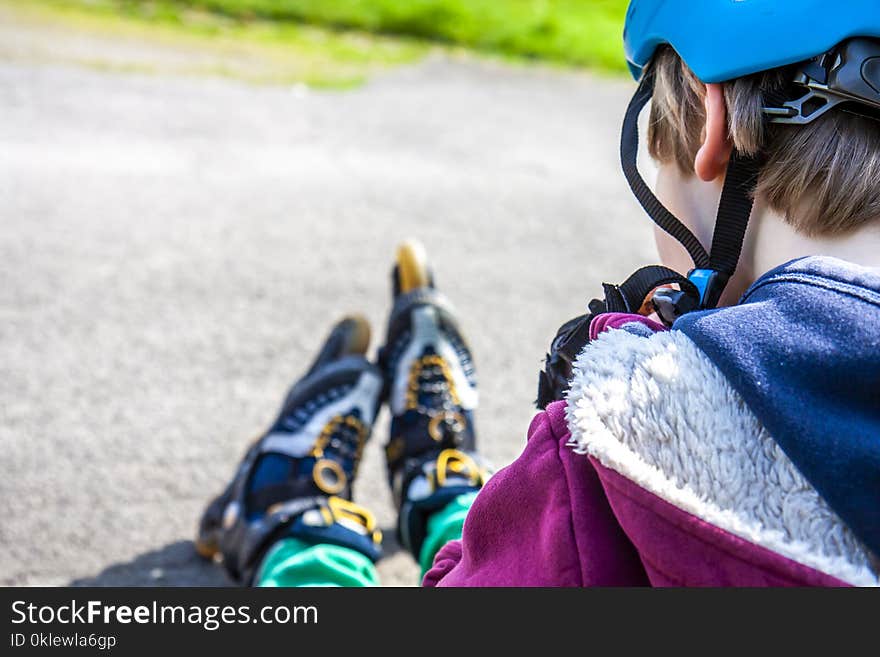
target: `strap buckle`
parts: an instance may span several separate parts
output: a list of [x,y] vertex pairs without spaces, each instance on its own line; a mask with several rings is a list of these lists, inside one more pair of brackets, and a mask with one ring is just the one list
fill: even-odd
[[722,272],[710,269],[693,269],[688,274],[688,279],[694,284],[698,291],[700,296],[700,308],[704,309],[716,307],[729,279],[728,275]]

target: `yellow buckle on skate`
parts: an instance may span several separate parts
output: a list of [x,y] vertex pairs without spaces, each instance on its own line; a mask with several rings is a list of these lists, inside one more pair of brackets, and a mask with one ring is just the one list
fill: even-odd
[[484,483],[485,474],[473,458],[461,451],[454,449],[445,449],[438,455],[435,474],[436,486],[441,489],[446,483],[447,471],[465,476],[471,485],[480,486]]
[[347,482],[347,478],[345,473],[341,466],[334,460],[321,458],[317,461],[313,467],[313,480],[320,490],[330,495],[334,495],[341,492],[345,489]]
[[374,515],[366,508],[343,498],[333,496],[328,498],[329,511],[332,516],[333,521],[348,521],[348,523],[353,523],[365,529],[367,533],[371,535],[373,541],[377,543],[381,543],[382,537],[382,532],[375,527],[377,523]]

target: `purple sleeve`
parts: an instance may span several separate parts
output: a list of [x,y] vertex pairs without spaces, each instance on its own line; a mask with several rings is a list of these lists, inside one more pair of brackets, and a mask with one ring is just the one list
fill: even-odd
[[[603,332],[607,330],[618,329],[628,330],[636,334],[647,335],[668,330],[665,326],[647,317],[640,315],[624,313],[607,313],[596,316],[590,324],[590,340],[594,340]],[[638,330],[640,327],[642,331]]]
[[574,454],[566,444],[569,438],[564,415],[564,402],[556,402],[533,420],[524,452],[516,461],[493,476],[477,497],[466,519],[461,540],[446,545],[436,555],[433,568],[424,577],[424,586],[579,586],[640,585],[648,582],[640,560],[614,517],[595,470],[585,457]]

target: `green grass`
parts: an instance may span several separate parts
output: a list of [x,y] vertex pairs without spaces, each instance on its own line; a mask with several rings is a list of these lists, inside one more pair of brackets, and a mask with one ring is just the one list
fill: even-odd
[[[164,2],[120,2],[116,0],[0,0],[0,22],[18,25],[32,36],[33,45],[22,54],[0,42],[0,58],[18,58],[68,62],[107,71],[230,77],[260,84],[305,84],[316,88],[343,89],[357,86],[373,72],[393,65],[414,61],[427,51],[425,43],[415,39],[372,35],[362,31],[342,31],[295,23],[262,19],[236,20],[204,10],[186,9]],[[84,54],[77,48],[65,49],[64,43],[82,38],[96,45]]]
[[481,51],[612,71],[625,71],[620,34],[628,0],[160,0],[111,0],[121,11],[132,14],[151,12],[168,20],[180,20],[188,10],[199,9],[242,22],[258,19],[280,24],[305,23],[341,29],[353,29],[382,34],[401,35],[463,46]]

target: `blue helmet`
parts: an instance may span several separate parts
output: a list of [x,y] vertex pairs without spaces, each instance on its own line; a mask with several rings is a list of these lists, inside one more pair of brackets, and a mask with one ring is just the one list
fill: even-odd
[[812,59],[851,37],[880,37],[880,3],[876,0],[844,0],[837,2],[826,0],[631,0],[627,14],[624,33],[625,52],[633,76],[638,79],[659,45],[670,44],[703,83],[722,82],[753,73]]

